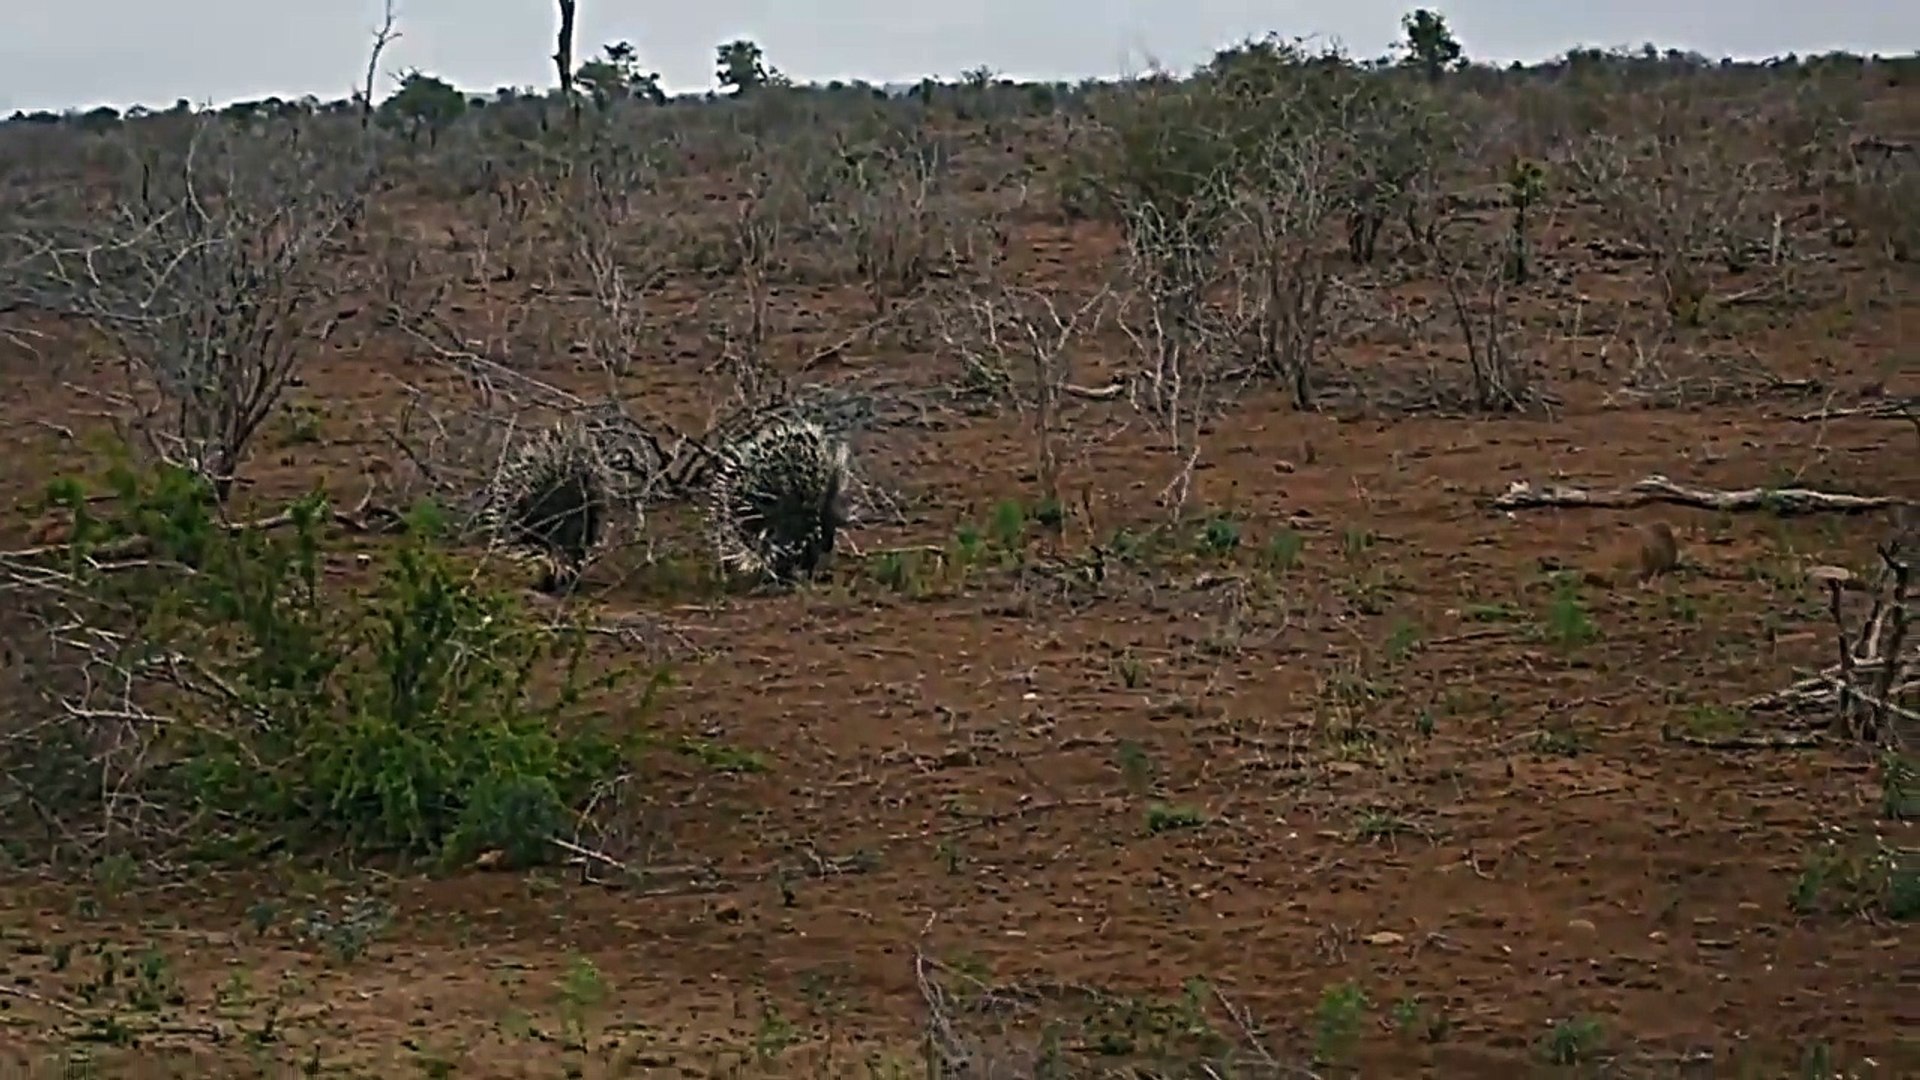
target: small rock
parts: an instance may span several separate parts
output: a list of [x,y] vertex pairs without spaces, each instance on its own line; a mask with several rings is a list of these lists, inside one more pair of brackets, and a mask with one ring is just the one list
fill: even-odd
[[1576,918],[1568,921],[1568,928],[1578,932],[1591,933],[1597,930],[1596,924],[1587,919],[1581,918]]
[[1402,943],[1405,939],[1403,935],[1389,931],[1381,931],[1369,935],[1362,940],[1369,944],[1379,946],[1389,946]]

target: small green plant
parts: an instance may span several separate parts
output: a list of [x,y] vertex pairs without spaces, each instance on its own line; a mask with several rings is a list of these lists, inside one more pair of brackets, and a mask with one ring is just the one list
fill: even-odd
[[1586,734],[1565,717],[1550,718],[1547,726],[1537,731],[1532,739],[1535,752],[1545,755],[1568,757],[1576,757],[1588,750],[1589,742]]
[[1129,651],[1124,653],[1113,661],[1113,669],[1123,686],[1129,689],[1138,689],[1145,685],[1147,672],[1145,663]]
[[296,924],[296,932],[304,940],[324,945],[339,964],[349,964],[358,959],[391,921],[391,907],[377,897],[363,895],[350,898],[337,910],[324,907],[314,909]]
[[1194,829],[1204,826],[1209,820],[1204,812],[1195,807],[1157,802],[1149,805],[1146,814],[1147,831],[1151,834],[1159,834],[1172,831]]
[[108,901],[116,900],[125,894],[138,877],[139,867],[136,861],[127,853],[115,852],[104,856],[92,866],[91,877],[100,899]]
[[562,1023],[569,1048],[578,1051],[587,1050],[587,1024],[590,1013],[604,1001],[607,990],[605,980],[596,966],[586,956],[574,955],[555,985],[558,997]]
[[1888,846],[1875,838],[1848,844],[1828,841],[1807,854],[1787,900],[1794,913],[1807,917],[1829,911],[1849,915],[1876,915],[1901,922],[1920,917],[1920,852]]
[[1520,622],[1525,619],[1524,613],[1510,604],[1482,604],[1469,604],[1461,610],[1462,617],[1467,621],[1477,623],[1509,623]]
[[1920,764],[1898,750],[1887,749],[1880,759],[1880,771],[1882,787],[1882,814],[1891,820],[1906,821],[1920,819]]
[[1683,710],[1675,723],[1675,727],[1686,734],[1700,739],[1717,739],[1737,736],[1748,728],[1748,719],[1743,713],[1723,705],[1709,704],[1694,705]]
[[324,415],[320,408],[309,403],[289,401],[283,405],[283,425],[280,442],[283,447],[317,444],[322,441],[322,426]]
[[736,774],[759,774],[771,771],[772,765],[766,755],[759,752],[689,737],[674,742],[674,748],[680,755],[699,762],[707,768],[719,773]]
[[1026,511],[1017,500],[1003,500],[995,505],[990,525],[990,535],[994,546],[1004,551],[1011,552],[1020,548],[1024,543],[1028,522]]
[[1269,568],[1282,573],[1290,572],[1298,566],[1304,550],[1304,538],[1297,531],[1283,528],[1268,539],[1264,554],[1264,561]]
[[1409,997],[1397,1000],[1389,1012],[1389,1022],[1395,1030],[1404,1035],[1433,1043],[1441,1042],[1451,1030],[1451,1023],[1444,1015],[1427,1009],[1417,998]]
[[986,550],[986,542],[978,528],[970,525],[965,525],[956,530],[953,545],[953,561],[957,568],[963,571],[979,564]]
[[769,1062],[778,1058],[799,1041],[800,1033],[793,1023],[785,1017],[770,999],[762,999],[761,1016],[753,1041],[754,1055],[760,1062]]
[[922,598],[930,592],[929,571],[921,551],[881,551],[870,557],[868,563],[868,576],[885,589],[912,598]]
[[1546,179],[1544,167],[1538,161],[1516,158],[1509,168],[1506,184],[1508,202],[1514,212],[1510,235],[1509,279],[1515,284],[1524,284],[1530,279],[1532,266],[1530,244],[1529,215],[1546,194]]
[[1037,526],[1057,536],[1064,528],[1067,518],[1067,513],[1063,504],[1057,498],[1045,498],[1035,505],[1031,514],[1031,520]]
[[1370,842],[1390,840],[1397,836],[1415,831],[1414,826],[1405,819],[1389,810],[1378,808],[1363,810],[1356,818],[1352,830],[1355,839]]
[[1551,1064],[1565,1066],[1579,1065],[1590,1061],[1604,1049],[1605,1038],[1604,1029],[1597,1019],[1590,1017],[1578,1017],[1556,1023],[1542,1040],[1542,1055]]
[[1830,1080],[1838,1074],[1833,1059],[1832,1045],[1824,1041],[1817,1041],[1806,1046],[1802,1052],[1798,1076],[1805,1080]]
[[1215,556],[1226,556],[1239,548],[1241,541],[1241,530],[1239,524],[1228,516],[1220,515],[1208,519],[1202,528],[1200,536],[1200,547],[1204,553]]
[[1384,650],[1388,662],[1396,665],[1405,661],[1419,643],[1421,635],[1419,626],[1411,621],[1403,618],[1396,618],[1389,630]]
[[1155,770],[1151,758],[1139,743],[1129,740],[1121,740],[1117,750],[1118,766],[1128,790],[1137,795],[1146,793],[1153,785]]
[[1579,591],[1577,577],[1563,574],[1557,577],[1548,606],[1543,630],[1547,640],[1564,649],[1576,648],[1590,643],[1598,637],[1598,629],[1586,609]]
[[1314,1060],[1323,1065],[1336,1064],[1350,1056],[1359,1038],[1369,1001],[1365,993],[1357,983],[1349,981],[1325,988],[1314,1011]]

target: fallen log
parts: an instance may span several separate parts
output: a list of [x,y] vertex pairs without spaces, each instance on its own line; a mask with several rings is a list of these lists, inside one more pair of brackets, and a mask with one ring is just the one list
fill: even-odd
[[1912,505],[1911,501],[1891,496],[1868,496],[1826,492],[1802,488],[1758,488],[1721,490],[1683,485],[1655,474],[1624,488],[1594,489],[1521,480],[1512,482],[1504,493],[1491,499],[1493,508],[1507,510],[1550,508],[1632,508],[1659,503],[1730,512],[1762,510],[1784,515],[1820,513],[1860,513]]

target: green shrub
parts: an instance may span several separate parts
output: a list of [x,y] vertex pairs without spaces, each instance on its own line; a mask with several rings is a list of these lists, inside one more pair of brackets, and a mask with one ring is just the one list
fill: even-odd
[[[74,538],[58,600],[69,624],[84,624],[118,646],[105,662],[123,676],[128,701],[162,721],[141,729],[137,755],[89,761],[89,781],[49,795],[97,797],[111,774],[138,787],[138,796],[175,825],[192,824],[209,847],[345,844],[357,850],[466,858],[491,848],[518,865],[543,860],[592,785],[624,770],[645,734],[636,724],[610,725],[589,708],[617,679],[587,675],[584,631],[538,623],[514,598],[483,586],[437,545],[431,514],[417,514],[407,535],[376,559],[372,585],[352,590],[325,580],[327,507],[319,495],[300,500],[266,527],[231,527],[219,520],[210,489],[183,470],[139,471],[120,465],[107,476],[111,497],[90,507],[78,482],[54,484],[49,500],[73,513]],[[74,704],[85,684],[64,685],[74,724],[106,711]],[[656,671],[635,709],[648,711],[667,679]],[[97,733],[68,732],[74,745],[98,746]]]

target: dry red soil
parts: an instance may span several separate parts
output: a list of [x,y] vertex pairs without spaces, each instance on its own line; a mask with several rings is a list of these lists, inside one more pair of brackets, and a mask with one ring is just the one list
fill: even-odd
[[[1670,357],[1732,356],[1820,387],[1702,392],[1677,405],[1617,394],[1623,352],[1599,336],[1551,335],[1540,364],[1562,405],[1522,416],[1296,413],[1277,391],[1255,390],[1211,427],[1188,516],[1230,515],[1239,547],[1206,551],[1193,526],[1146,555],[1083,574],[1094,541],[1168,520],[1155,498],[1175,464],[1118,402],[1072,405],[1062,487],[1071,512],[1059,539],[1036,532],[1016,557],[901,592],[868,573],[876,549],[939,544],[1035,492],[1033,436],[1011,407],[956,407],[878,432],[863,453],[876,477],[904,493],[907,524],[856,530],[833,581],[786,594],[679,598],[599,573],[596,603],[671,627],[677,679],[654,722],[765,767],[737,770],[663,753],[645,779],[618,856],[630,869],[426,872],[285,866],[137,880],[114,888],[18,871],[0,891],[0,1044],[38,1062],[88,1051],[103,1075],[243,1075],[309,1066],[326,1075],[927,1076],[921,1043],[936,982],[944,1019],[985,1054],[1030,1055],[1049,1019],[1076,1063],[1195,1059],[1208,1041],[1259,1046],[1298,1071],[1244,1064],[1241,1076],[1752,1076],[1920,1076],[1920,952],[1910,928],[1835,890],[1796,908],[1809,860],[1831,845],[1920,844],[1913,825],[1885,819],[1873,756],[1802,721],[1735,708],[1826,662],[1834,643],[1809,566],[1872,567],[1886,516],[1720,513],[1680,508],[1497,511],[1486,502],[1516,479],[1617,487],[1656,473],[1703,487],[1798,486],[1920,499],[1915,432],[1901,419],[1795,419],[1874,392],[1911,393],[1920,361],[1920,292],[1859,249],[1819,264],[1840,300],[1693,334]],[[329,477],[344,494],[423,364],[406,343],[371,338],[316,362],[298,396],[322,413],[322,443],[262,452],[252,472],[266,493]],[[7,461],[70,462],[80,451],[32,418],[71,424],[71,401],[16,354],[4,362]],[[1014,236],[1033,281],[1071,287],[1111,254],[1111,230],[1034,219]],[[100,992],[101,973],[152,952],[180,1000],[132,1019],[137,1049],[78,1037],[126,985]],[[298,915],[367,892],[391,906],[391,920],[350,960],[291,932]],[[1571,239],[1550,248],[1572,296],[1650,296],[1645,267],[1589,259]],[[810,323],[795,358],[859,325],[857,300],[799,285],[776,296]],[[687,404],[709,396],[695,343],[624,388]],[[850,347],[827,374],[913,380],[932,362],[924,351]],[[1642,525],[1671,523],[1683,564],[1644,584],[1630,578]],[[1592,640],[1558,641],[1551,569],[1593,572],[1576,594]],[[1338,1046],[1346,983],[1360,991],[1350,1048]],[[1546,295],[1528,318],[1563,326],[1565,300]],[[8,468],[5,494],[27,499],[35,468]],[[1289,532],[1304,542],[1291,567],[1270,554]],[[1355,346],[1355,365],[1395,356],[1391,346]],[[562,1045],[575,1011],[589,1048]]]

